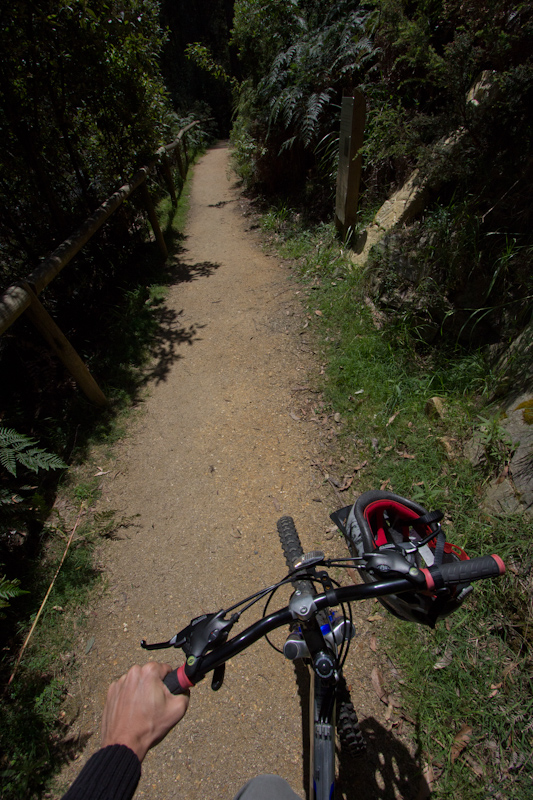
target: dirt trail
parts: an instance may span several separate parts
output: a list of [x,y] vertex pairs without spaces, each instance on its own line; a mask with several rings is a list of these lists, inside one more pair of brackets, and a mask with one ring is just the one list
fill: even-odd
[[[275,524],[282,512],[295,516],[305,548],[339,546],[327,532],[336,501],[313,462],[325,456],[315,425],[299,421],[301,404],[317,397],[301,391],[317,361],[303,331],[304,317],[297,289],[286,267],[262,253],[257,236],[243,212],[245,205],[228,171],[228,148],[219,146],[209,151],[196,166],[184,250],[176,258],[177,281],[166,300],[167,339],[174,343],[165,364],[157,363],[150,392],[126,439],[115,448],[113,463],[106,466],[100,510],[115,509],[126,516],[139,515],[119,540],[106,543],[101,556],[109,587],[94,609],[77,653],[81,666],[77,684],[71,690],[79,715],[73,727],[88,742],[82,757],[64,773],[68,782],[99,744],[99,722],[108,684],[134,663],[144,663],[148,655],[139,648],[140,639],[165,640],[198,613],[215,610],[282,576],[284,567]],[[230,799],[246,780],[261,772],[279,773],[304,797],[300,701],[292,665],[262,641],[228,665],[224,687],[213,694],[208,679],[193,690],[188,716],[168,738],[145,758],[138,798]],[[380,757],[374,754],[362,771],[368,798],[411,797],[406,781],[413,765],[402,745],[388,742],[388,768],[376,778]],[[371,736],[384,748],[389,735],[383,726],[386,709],[372,690],[369,677],[373,656],[366,636],[354,646],[354,659],[365,667],[360,677],[348,677],[362,717],[368,717]],[[178,663],[181,651],[163,651],[161,658]],[[360,633],[369,632],[370,623],[360,622]],[[348,797],[360,796],[356,786],[347,792]]]

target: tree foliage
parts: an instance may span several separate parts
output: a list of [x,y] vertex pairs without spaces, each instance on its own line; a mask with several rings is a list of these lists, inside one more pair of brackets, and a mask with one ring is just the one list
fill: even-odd
[[38,4],[25,0],[14,0],[0,10],[0,132],[4,145],[1,155],[0,203],[3,209],[0,225],[3,285],[24,269],[23,263],[35,260],[68,234],[76,224],[90,212],[160,144],[169,120],[165,90],[159,74],[158,61],[164,37],[158,21],[159,4],[153,0],[46,0]]
[[[234,40],[246,69],[234,130],[235,153],[246,180],[276,195],[292,190],[307,206],[321,196],[326,200],[319,213],[332,213],[340,96],[358,86],[365,93],[367,106],[360,208],[361,218],[370,218],[385,199],[416,169],[428,188],[430,202],[426,216],[413,227],[390,238],[380,260],[384,285],[394,285],[404,297],[412,287],[418,308],[432,305],[428,297],[416,297],[421,286],[432,286],[439,312],[429,328],[446,330],[466,344],[497,340],[526,323],[532,311],[533,282],[529,265],[533,244],[532,193],[533,3],[490,0],[372,0],[368,3],[295,1],[283,3],[248,0],[236,3]],[[416,275],[413,288],[406,274]]]
[[161,68],[174,108],[180,113],[192,112],[213,118],[217,136],[227,138],[231,125],[232,95],[232,80],[241,78],[235,50],[230,43],[230,33],[233,22],[233,0],[161,0],[161,19],[168,35],[162,51]]
[[372,82],[367,92],[368,120],[363,153],[365,190],[363,205],[374,208],[417,167],[430,195],[426,212],[415,224],[391,237],[374,264],[390,288],[405,298],[411,293],[414,302],[400,302],[403,320],[469,347],[485,343],[502,343],[527,323],[533,308],[533,284],[529,262],[533,251],[532,187],[532,141],[533,61],[530,43],[533,32],[533,4],[515,4],[502,0],[480,3],[476,0],[408,3],[398,0],[380,0],[381,16],[375,39],[381,51],[379,80]]
[[352,0],[322,3],[314,2],[267,3],[248,1],[236,3],[233,37],[246,69],[246,78],[243,82],[234,139],[238,158],[246,163],[251,151],[250,144],[254,140],[254,178],[273,188],[299,190],[306,173],[316,168],[317,160],[314,150],[319,142],[338,127],[338,109],[343,92],[348,92],[362,81],[375,62],[375,50],[370,35],[375,14]]

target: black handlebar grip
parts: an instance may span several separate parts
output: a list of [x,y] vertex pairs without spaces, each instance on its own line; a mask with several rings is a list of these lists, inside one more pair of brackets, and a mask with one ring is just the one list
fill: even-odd
[[176,695],[185,693],[194,685],[185,674],[185,665],[181,665],[180,667],[168,673],[163,680],[164,683],[172,694]]
[[[445,585],[453,585],[461,583],[467,583],[478,580],[487,578],[496,577],[505,573],[505,566],[501,558],[496,555],[490,555],[467,560],[440,564],[438,570]],[[431,574],[431,570],[425,569],[423,571],[426,576],[428,589],[433,589],[435,585]]]

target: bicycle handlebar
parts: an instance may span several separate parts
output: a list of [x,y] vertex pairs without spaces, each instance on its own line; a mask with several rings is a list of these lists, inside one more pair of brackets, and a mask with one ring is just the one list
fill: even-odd
[[[330,590],[313,598],[316,612],[347,602],[412,591],[433,592],[437,583],[446,587],[502,575],[505,571],[505,565],[498,555],[490,555],[463,561],[443,564],[438,567],[438,574],[434,568],[420,570],[425,579],[426,587],[414,587],[413,582],[407,578],[393,578],[369,584],[353,585]],[[166,675],[163,681],[171,693],[176,694],[184,693],[209,673],[272,631],[293,621],[293,616],[288,606],[259,620],[231,639],[201,657],[201,665],[195,675],[194,684],[186,674],[186,663]]]
[[[445,585],[454,585],[460,583],[467,583],[478,580],[498,576],[504,574],[505,570],[505,566],[501,558],[495,554],[488,556],[483,556],[468,560],[445,563],[441,564],[438,568]],[[435,568],[420,570],[425,574],[428,591],[435,588],[435,582],[433,578]]]

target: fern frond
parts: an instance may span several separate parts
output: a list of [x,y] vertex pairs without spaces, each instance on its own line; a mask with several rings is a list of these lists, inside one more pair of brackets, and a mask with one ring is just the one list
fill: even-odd
[[64,468],[66,465],[61,458],[38,447],[33,447],[18,454],[18,460],[22,465],[35,472],[41,469],[47,470]]
[[325,107],[329,104],[330,100],[331,90],[326,90],[320,93],[315,93],[310,96],[307,103],[306,113],[302,121],[302,130],[301,134],[305,146],[308,146],[315,136],[317,131],[319,118]]
[[5,576],[0,577],[0,608],[4,608],[8,606],[10,600],[27,592],[20,588],[20,582],[18,579],[10,580]]
[[280,154],[285,151],[290,149],[294,144],[297,138],[296,136],[293,136],[283,142],[279,150],[279,154]]
[[35,472],[41,469],[45,470],[63,468],[67,466],[58,456],[36,446],[37,442],[33,439],[12,429],[1,427],[0,432],[0,463],[5,470],[16,477],[17,463]]
[[0,447],[0,463],[4,469],[5,469],[13,475],[16,476],[16,460],[14,451],[9,449]]

